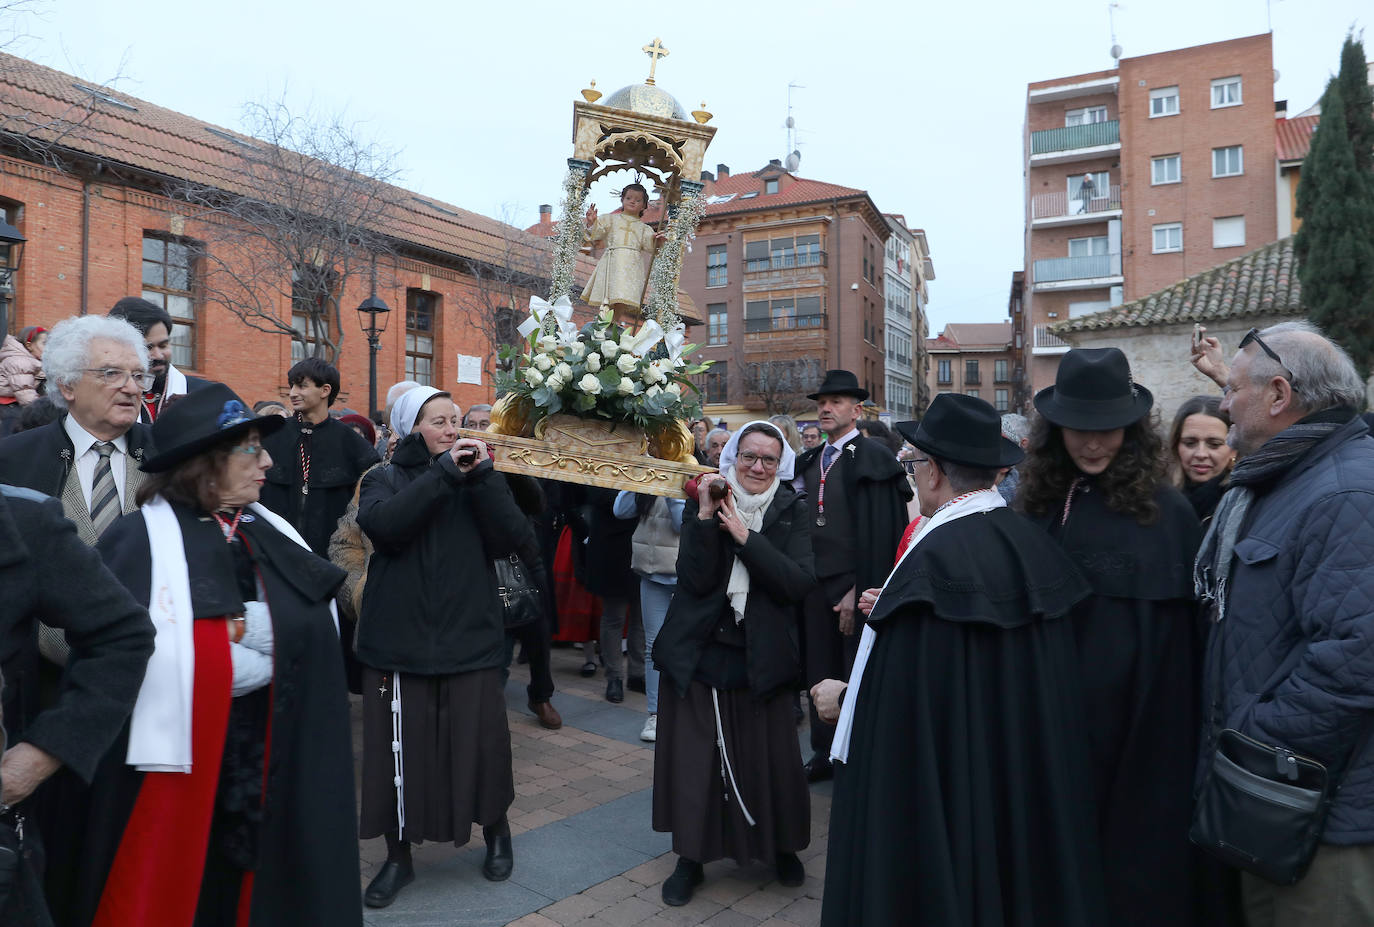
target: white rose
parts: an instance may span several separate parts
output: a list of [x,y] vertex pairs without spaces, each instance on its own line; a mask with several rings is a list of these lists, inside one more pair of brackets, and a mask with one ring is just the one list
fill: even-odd
[[606,340],[601,343],[600,348],[601,354],[608,360],[614,360],[620,351],[619,347],[614,341]]
[[618,391],[620,395],[631,395],[634,391],[635,384],[628,378],[622,377],[618,385]]
[[537,354],[533,359],[533,363],[540,371],[547,372],[553,367],[554,359],[547,354]]
[[582,358],[585,352],[585,346],[580,342],[576,342],[567,346],[566,355],[570,358],[576,360]]
[[586,366],[589,371],[594,372],[599,371],[601,366],[600,355],[596,353],[590,353],[586,359]]
[[662,388],[657,385],[650,385],[646,391],[646,395],[650,397],[657,395],[663,391]]
[[549,375],[545,380],[545,384],[551,391],[556,392],[560,391],[567,381],[560,377],[557,372]]
[[557,349],[558,342],[555,336],[543,336],[538,339],[539,348],[542,352],[551,353]]
[[680,385],[676,383],[671,383],[666,387],[664,391],[672,395],[676,399],[680,399],[682,390]]
[[563,383],[571,381],[573,374],[571,367],[567,363],[559,362],[555,368],[555,372]]
[[539,387],[544,380],[543,375],[533,367],[525,369],[525,379],[528,384],[533,387]]
[[632,354],[627,352],[620,355],[616,363],[617,369],[624,374],[633,372],[638,362],[636,357]]
[[588,394],[595,395],[601,392],[601,384],[598,378],[594,374],[588,373],[583,376],[578,385],[579,389]]

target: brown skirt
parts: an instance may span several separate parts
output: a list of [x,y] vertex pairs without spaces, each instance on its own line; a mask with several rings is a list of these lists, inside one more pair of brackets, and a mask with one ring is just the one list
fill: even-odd
[[[405,837],[409,842],[449,841],[460,847],[470,839],[472,823],[489,826],[499,822],[514,799],[511,744],[499,668],[464,673],[439,676],[400,674]],[[363,666],[363,742],[360,835],[366,840],[397,829],[398,812],[393,753],[392,701],[395,674]]]
[[[690,860],[708,862],[729,857],[742,864],[754,859],[773,864],[778,853],[802,851],[810,842],[810,797],[805,779],[791,701],[785,692],[762,701],[749,690],[720,690],[718,696],[727,752],[740,793],[738,798],[723,780],[710,687],[693,680],[684,699],[666,680],[660,694],[654,777],[653,826],[656,831],[673,833],[673,851]],[[750,827],[741,810],[740,797],[757,823]]]

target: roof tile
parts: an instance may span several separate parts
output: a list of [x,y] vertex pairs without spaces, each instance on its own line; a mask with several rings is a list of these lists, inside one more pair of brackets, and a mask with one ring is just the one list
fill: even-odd
[[1105,330],[1193,322],[1203,322],[1271,315],[1304,315],[1305,310],[1302,304],[1297,262],[1294,252],[1293,237],[1289,236],[1180,282],[1171,287],[1114,308],[1069,319],[1051,326],[1056,333]]

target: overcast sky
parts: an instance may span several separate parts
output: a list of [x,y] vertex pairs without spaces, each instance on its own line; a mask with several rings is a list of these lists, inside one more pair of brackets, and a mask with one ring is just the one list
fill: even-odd
[[[396,151],[404,186],[471,210],[525,226],[536,222],[539,203],[557,204],[571,142],[572,103],[591,78],[604,93],[646,78],[649,60],[639,49],[658,35],[671,54],[658,64],[657,81],[691,111],[704,100],[718,130],[706,158],[741,173],[785,156],[789,82],[801,154],[800,176],[867,189],[879,208],[927,231],[937,274],[931,293],[932,335],[950,321],[997,321],[1005,317],[1010,271],[1022,268],[1022,129],[1026,83],[1112,66],[1108,3],[1095,0],[956,2],[756,2],[744,0],[682,4],[562,4],[544,0],[365,3],[354,0],[244,0],[228,5],[166,0],[51,0],[20,24],[28,36],[10,47],[16,53],[94,82],[122,73],[116,89],[218,125],[240,129],[243,102],[285,97],[293,108],[344,114]],[[1127,0],[1115,6],[1115,33],[1128,57],[1274,30],[1276,93],[1295,112],[1315,103],[1336,66],[1345,32],[1374,18],[1371,0]]]

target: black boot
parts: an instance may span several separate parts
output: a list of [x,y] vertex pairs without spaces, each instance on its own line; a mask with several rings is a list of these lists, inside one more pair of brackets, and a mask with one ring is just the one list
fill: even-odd
[[414,875],[409,842],[401,839],[397,832],[386,832],[385,837],[388,853],[387,859],[364,893],[364,902],[368,907],[381,908],[391,904],[401,889],[414,880]]
[[776,855],[776,866],[779,884],[788,887],[801,886],[805,880],[805,873],[803,865],[796,854],[791,852],[783,852]]
[[509,878],[513,870],[513,854],[510,830],[508,820],[504,815],[497,824],[483,827],[483,834],[487,849],[486,855],[482,868],[483,875],[490,881],[503,881]]
[[662,899],[668,906],[682,906],[689,902],[695,889],[703,880],[703,867],[701,863],[680,856],[674,872],[665,882],[662,888]]

